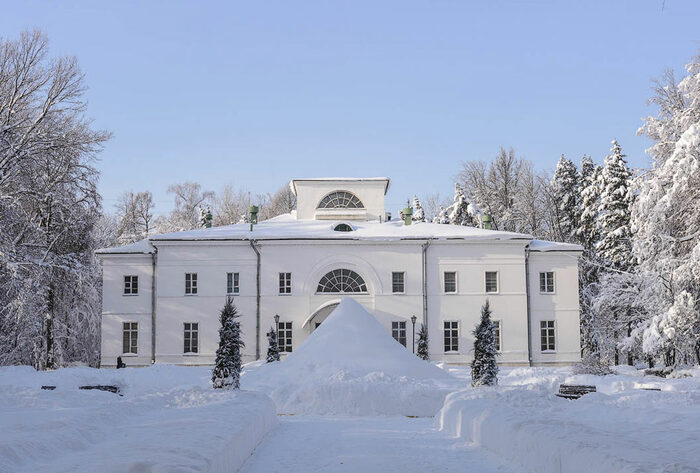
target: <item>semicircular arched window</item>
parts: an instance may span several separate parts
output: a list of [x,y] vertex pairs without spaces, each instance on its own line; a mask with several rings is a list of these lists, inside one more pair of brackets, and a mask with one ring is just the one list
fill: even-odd
[[322,277],[318,284],[316,293],[367,293],[367,287],[362,277],[354,271],[347,269],[335,269]]
[[319,203],[317,207],[319,209],[341,209],[345,208],[356,209],[363,209],[364,205],[356,195],[348,191],[335,191],[326,195]]
[[349,224],[345,223],[338,223],[333,229],[334,231],[341,232],[351,232],[354,230],[353,229]]

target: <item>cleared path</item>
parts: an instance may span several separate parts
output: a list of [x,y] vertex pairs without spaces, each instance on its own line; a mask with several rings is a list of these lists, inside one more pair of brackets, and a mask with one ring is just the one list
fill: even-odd
[[288,473],[331,472],[390,473],[472,472],[479,473],[504,472],[512,473],[517,470],[481,449],[469,446],[460,441],[448,437],[433,428],[434,419],[397,417],[383,418],[281,417],[279,426],[267,436],[241,469],[241,473]]

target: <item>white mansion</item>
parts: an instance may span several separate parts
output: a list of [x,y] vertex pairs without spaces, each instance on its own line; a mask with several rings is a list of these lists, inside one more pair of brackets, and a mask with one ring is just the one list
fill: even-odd
[[414,328],[411,316],[428,326],[430,358],[453,363],[466,363],[472,359],[472,330],[479,321],[482,304],[489,299],[498,330],[501,364],[569,364],[580,360],[578,277],[580,246],[535,240],[528,235],[471,227],[385,219],[385,195],[390,182],[387,178],[294,179],[290,184],[297,197],[297,211],[255,224],[239,224],[158,235],[130,245],[98,251],[104,271],[102,333],[102,366],[115,366],[118,355],[130,366],[155,363],[212,364],[218,344],[219,314],[227,295],[232,295],[241,316],[246,362],[266,356],[268,333],[277,316],[281,351],[292,352],[328,315],[343,297],[352,297],[369,310],[399,342],[412,349]]

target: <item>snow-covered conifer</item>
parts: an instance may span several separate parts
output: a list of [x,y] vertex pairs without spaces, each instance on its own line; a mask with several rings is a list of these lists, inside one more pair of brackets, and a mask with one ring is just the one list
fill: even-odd
[[573,162],[562,155],[559,160],[551,182],[554,203],[556,204],[557,230],[559,240],[569,242],[574,240],[576,231],[579,225],[579,218],[578,214],[579,204],[578,194],[579,186],[579,177],[577,169]]
[[462,187],[456,183],[453,203],[448,207],[442,210],[438,216],[439,223],[448,223],[454,225],[472,226],[479,227],[481,224],[482,212],[466,195]]
[[423,324],[421,324],[418,334],[417,350],[417,354],[421,359],[425,360],[429,360],[428,341],[428,334],[427,327]]
[[488,299],[481,310],[481,321],[473,331],[474,339],[474,358],[471,365],[472,387],[485,386],[497,385],[497,380],[498,366],[496,360],[498,353],[496,341],[495,326],[491,318],[491,311]]
[[213,388],[227,388],[238,389],[240,386],[240,375],[242,367],[242,349],[245,345],[241,337],[240,321],[236,320],[239,316],[237,309],[233,303],[233,298],[228,296],[225,304],[220,314],[219,347],[216,352],[216,357],[215,364],[212,375]]
[[583,156],[580,169],[580,177],[577,191],[579,195],[579,208],[578,227],[575,232],[579,243],[588,251],[592,251],[599,238],[599,231],[597,223],[599,211],[601,187],[600,189],[602,169],[600,166],[596,166],[593,161],[589,156]]
[[425,213],[417,196],[414,196],[413,203],[413,208],[412,221],[417,222],[425,222],[426,220]]
[[272,326],[267,334],[268,340],[268,347],[266,361],[268,363],[276,361],[280,361],[280,355],[278,343],[277,338],[277,331]]

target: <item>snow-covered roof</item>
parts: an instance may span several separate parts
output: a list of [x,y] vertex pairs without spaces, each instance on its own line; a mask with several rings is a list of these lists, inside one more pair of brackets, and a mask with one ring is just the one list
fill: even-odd
[[533,239],[530,244],[529,247],[531,251],[540,252],[567,251],[583,251],[583,247],[580,245],[567,243],[555,242]]
[[293,193],[296,195],[296,182],[311,181],[345,182],[373,181],[385,181],[385,185],[384,194],[388,191],[390,180],[388,177],[366,177],[362,178],[354,177],[321,177],[317,178],[302,178],[292,179],[290,182],[290,187]]
[[151,244],[148,239],[144,239],[137,242],[118,247],[98,249],[95,253],[98,254],[149,254],[153,253],[155,249]]

